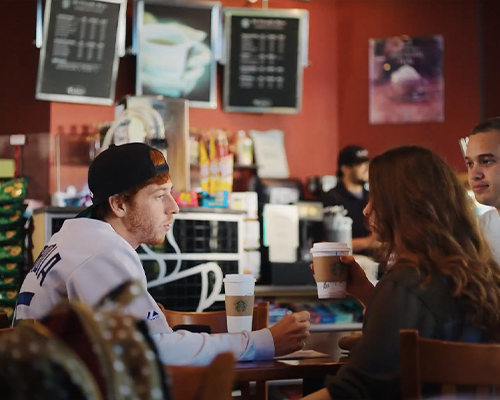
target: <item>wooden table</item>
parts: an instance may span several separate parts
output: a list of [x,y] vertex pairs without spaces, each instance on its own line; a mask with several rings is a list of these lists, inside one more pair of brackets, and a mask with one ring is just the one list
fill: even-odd
[[[345,361],[347,357],[330,357],[310,358],[291,360],[274,360],[243,362],[237,362],[235,366],[236,372],[235,382],[247,382],[254,381],[257,383],[255,397],[252,397],[250,393],[242,390],[242,398],[245,399],[267,400],[268,396],[267,389],[267,381],[274,380],[299,379],[304,379],[304,384],[309,380],[323,380],[328,375],[334,375]],[[241,386],[246,388],[246,385]]]

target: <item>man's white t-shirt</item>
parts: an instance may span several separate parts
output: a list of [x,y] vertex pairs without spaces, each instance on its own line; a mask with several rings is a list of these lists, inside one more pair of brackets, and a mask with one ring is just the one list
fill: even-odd
[[16,306],[15,319],[39,319],[47,315],[54,306],[64,299],[81,301],[91,308],[95,307],[104,296],[114,289],[131,280],[141,281],[145,292],[136,298],[124,309],[125,313],[146,321],[150,332],[157,346],[161,360],[166,364],[176,364],[193,365],[208,364],[218,353],[232,351],[237,360],[268,359],[274,356],[274,342],[269,329],[232,334],[217,334],[193,333],[181,330],[173,332],[158,305],[147,290],[147,280],[140,258],[131,245],[115,232],[110,224],[94,219],[78,218],[65,221],[60,231],[53,236],[40,255],[22,285]]
[[497,209],[493,209],[486,212],[479,217],[480,226],[491,250],[495,261],[500,267],[500,216]]

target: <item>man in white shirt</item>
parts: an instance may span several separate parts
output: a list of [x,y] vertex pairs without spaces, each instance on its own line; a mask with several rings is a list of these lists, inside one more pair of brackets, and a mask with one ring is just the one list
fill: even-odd
[[465,159],[468,171],[468,181],[477,201],[482,204],[495,207],[495,209],[488,211],[480,216],[480,224],[490,247],[496,262],[500,265],[500,154],[500,117],[495,117],[481,123],[474,127],[470,134],[466,152]]
[[210,335],[203,333],[193,333],[181,330],[173,332],[158,305],[148,292],[145,273],[138,255],[135,250],[140,244],[159,244],[164,241],[167,231],[171,229],[174,216],[179,209],[172,195],[172,184],[167,163],[162,153],[142,143],[131,143],[118,146],[112,145],[96,157],[89,168],[88,181],[94,204],[74,219],[66,220],[60,231],[53,236],[36,261],[21,287],[16,309],[15,319],[42,319],[60,300],[71,299],[81,301],[93,309],[107,293],[129,281],[136,280],[142,282],[144,293],[136,297],[124,311],[146,321],[150,332],[158,348],[160,358],[164,364],[208,364],[219,352],[232,351],[238,360],[265,359],[302,349],[305,340],[309,335],[309,313],[305,311],[289,315],[271,328],[242,333]]

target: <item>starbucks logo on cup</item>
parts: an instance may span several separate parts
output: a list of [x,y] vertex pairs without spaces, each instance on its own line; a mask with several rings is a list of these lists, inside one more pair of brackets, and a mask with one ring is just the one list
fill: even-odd
[[235,309],[236,311],[240,313],[244,313],[247,310],[248,306],[247,302],[244,300],[238,300],[234,303]]
[[345,265],[339,261],[335,261],[330,265],[331,273],[335,276],[343,275]]

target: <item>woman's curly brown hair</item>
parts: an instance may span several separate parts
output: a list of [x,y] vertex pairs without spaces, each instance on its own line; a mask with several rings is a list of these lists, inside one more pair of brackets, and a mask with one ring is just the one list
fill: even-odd
[[[439,156],[428,149],[416,146],[403,146],[388,151],[376,157],[371,161],[369,175],[371,208],[375,218],[372,227],[383,243],[382,250],[382,257],[386,262],[394,255],[403,254],[410,256],[400,261],[408,266],[409,258],[425,279],[435,272],[449,275],[453,283],[453,295],[461,298],[468,309],[473,323],[493,333],[496,339],[500,339],[500,268],[495,262],[479,227],[472,200],[450,166]],[[397,268],[399,263],[396,261],[392,268]]]

